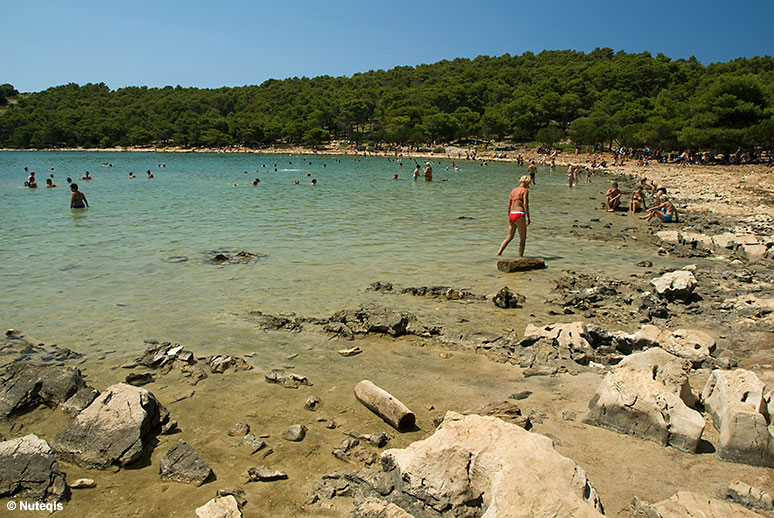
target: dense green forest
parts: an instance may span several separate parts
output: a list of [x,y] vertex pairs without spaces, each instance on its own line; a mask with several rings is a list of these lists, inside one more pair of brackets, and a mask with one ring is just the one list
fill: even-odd
[[663,55],[631,54],[604,48],[587,53],[566,50],[447,61],[413,67],[404,66],[341,77],[295,78],[265,81],[262,85],[213,89],[128,87],[111,91],[105,84],[68,84],[29,94],[18,94],[10,84],[1,87],[0,147],[25,148],[138,146],[235,146],[260,147],[282,142],[317,146],[337,138],[357,143],[423,145],[475,139],[541,143],[551,145],[567,138],[578,145],[615,146],[669,150],[688,149],[729,153],[740,148],[751,152],[774,149],[774,58],[767,56],[703,65],[693,58],[674,60]]

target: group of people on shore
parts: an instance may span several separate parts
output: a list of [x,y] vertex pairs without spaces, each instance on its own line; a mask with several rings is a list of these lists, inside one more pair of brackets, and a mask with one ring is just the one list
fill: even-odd
[[[666,223],[677,222],[677,211],[675,207],[668,197],[666,188],[662,183],[657,180],[651,180],[643,177],[638,185],[632,193],[628,208],[630,215],[644,210],[648,213],[640,218],[646,221],[650,221],[655,218],[657,218]],[[619,188],[618,183],[614,181],[611,187],[606,193],[606,210],[610,212],[616,211],[621,204],[622,194]],[[650,188],[650,201],[656,204],[648,209],[644,188]]]

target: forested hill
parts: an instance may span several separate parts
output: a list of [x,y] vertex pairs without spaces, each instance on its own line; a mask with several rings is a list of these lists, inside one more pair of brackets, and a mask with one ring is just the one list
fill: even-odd
[[414,145],[477,138],[554,143],[567,136],[580,145],[617,143],[629,147],[731,151],[738,149],[774,148],[774,59],[769,56],[704,65],[692,58],[687,60],[598,49],[591,52],[557,51],[442,61],[434,64],[358,73],[351,77],[322,77],[269,80],[260,85],[218,89],[129,87],[111,91],[105,84],[70,84],[16,97],[16,102],[0,109],[0,147],[23,148],[137,146],[261,146],[281,141],[317,145],[332,138]]

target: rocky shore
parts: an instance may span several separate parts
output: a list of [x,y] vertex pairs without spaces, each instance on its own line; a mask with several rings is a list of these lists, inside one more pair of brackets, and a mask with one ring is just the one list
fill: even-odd
[[[474,286],[404,286],[399,279],[371,279],[364,290],[374,302],[343,307],[330,314],[269,314],[259,307],[247,308],[234,322],[273,338],[277,353],[230,354],[149,337],[138,356],[117,355],[96,364],[78,352],[9,329],[0,343],[0,504],[24,500],[63,504],[60,516],[417,516],[620,516],[624,517],[773,516],[774,415],[774,225],[766,210],[752,214],[698,211],[704,195],[699,190],[681,199],[680,223],[669,225],[611,225],[598,220],[570,224],[576,238],[650,249],[653,260],[632,264],[629,276],[552,270],[549,262],[536,271],[491,267],[503,284],[495,290]],[[508,281],[538,274],[551,281],[551,293],[518,291]],[[407,310],[414,301],[433,301],[436,313]],[[623,171],[622,189],[632,188],[640,171]],[[260,258],[225,254],[217,264]],[[307,346],[285,349],[289,337]]]

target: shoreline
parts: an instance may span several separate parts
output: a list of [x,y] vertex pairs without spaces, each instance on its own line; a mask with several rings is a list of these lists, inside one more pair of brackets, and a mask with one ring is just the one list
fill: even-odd
[[[741,217],[755,215],[774,220],[774,168],[764,164],[722,165],[686,165],[655,163],[640,166],[632,162],[624,165],[609,166],[598,170],[608,174],[635,178],[639,177],[658,178],[669,187],[670,194],[680,201],[680,208]],[[417,152],[400,155],[385,151],[375,153],[341,149],[313,149],[300,146],[294,146],[283,149],[157,148],[122,147],[102,148],[4,149],[0,151],[9,152],[153,153],[188,154],[203,153],[247,155],[298,155],[379,158],[411,160],[416,159],[440,161],[445,160],[485,163],[514,163],[518,160],[515,156],[497,157],[454,158],[450,153]],[[591,163],[591,155],[558,154],[556,158],[556,167],[565,167],[571,164],[587,166]],[[533,151],[521,152],[525,163],[534,160],[539,163],[540,155]],[[599,153],[608,164],[612,162],[613,153]],[[509,153],[518,155],[518,150]]]

